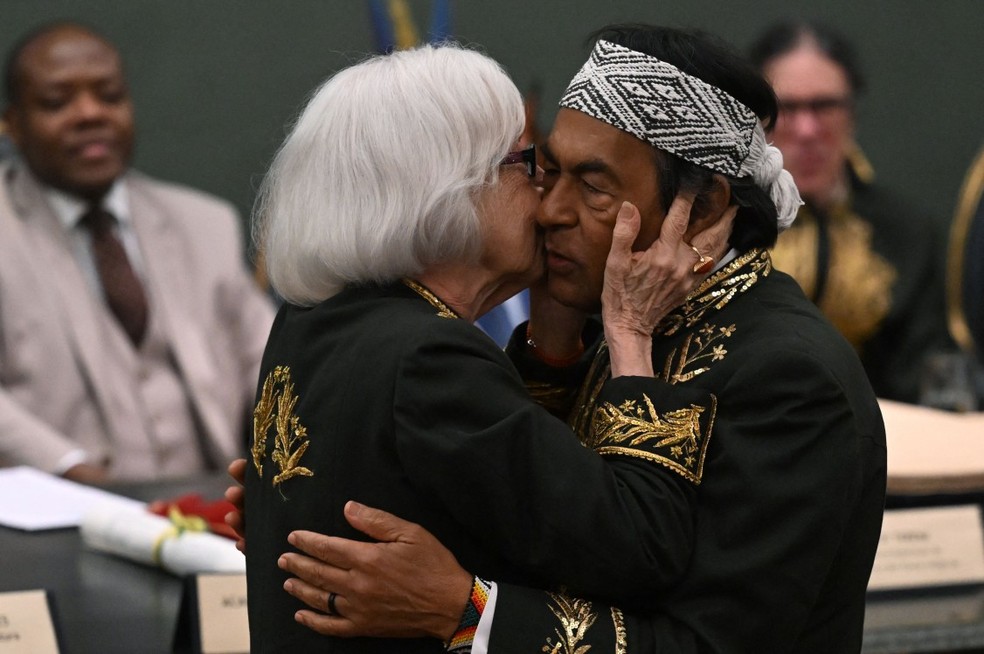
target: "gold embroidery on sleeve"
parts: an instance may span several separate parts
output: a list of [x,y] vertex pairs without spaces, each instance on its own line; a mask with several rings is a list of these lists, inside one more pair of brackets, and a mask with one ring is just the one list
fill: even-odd
[[703,361],[716,362],[724,359],[728,352],[721,340],[732,336],[737,328],[734,324],[719,328],[715,325],[705,323],[703,327],[695,334],[689,334],[680,349],[674,348],[666,358],[663,373],[663,380],[672,384],[687,382],[710,369],[706,364],[686,371],[686,368],[693,366],[696,362]]
[[283,482],[297,476],[313,476],[313,472],[308,468],[298,464],[310,445],[306,427],[301,424],[298,416],[294,414],[294,409],[299,398],[294,392],[294,386],[288,366],[277,366],[269,373],[264,381],[259,400],[253,412],[254,428],[253,442],[251,452],[254,464],[260,477],[263,475],[263,460],[266,455],[266,444],[270,427],[275,425],[276,431],[273,450],[271,457],[281,472],[273,477],[272,484],[277,487]]
[[615,607],[611,607],[611,613],[615,635],[615,654],[627,654],[628,650],[627,643],[627,632],[622,611]]
[[555,642],[552,637],[547,637],[546,643],[540,650],[547,654],[585,654],[591,650],[591,645],[578,645],[584,638],[588,629],[592,627],[598,615],[593,611],[591,603],[582,599],[572,598],[563,593],[548,593],[553,603],[549,608],[559,621],[561,626],[553,630],[557,638]]
[[[697,484],[701,481],[704,460],[710,433],[710,425],[705,436],[701,434],[700,418],[706,409],[698,405],[672,411],[660,416],[648,396],[643,395],[645,408],[637,401],[627,400],[617,407],[608,402],[597,409],[594,414],[591,446],[600,454],[614,453],[642,458],[659,463]],[[711,417],[712,422],[716,408],[712,396]]]

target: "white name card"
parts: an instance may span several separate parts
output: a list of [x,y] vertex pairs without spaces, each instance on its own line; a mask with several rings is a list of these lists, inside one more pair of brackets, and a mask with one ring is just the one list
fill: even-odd
[[246,591],[246,574],[199,574],[196,579],[198,606],[198,622],[200,629],[201,654],[245,654],[249,652],[249,636]]
[[44,589],[27,591],[9,592],[0,593],[0,654],[58,654],[59,650],[53,622]]
[[975,505],[886,510],[883,525],[868,590],[882,590],[955,585],[984,582],[984,539],[980,507]]

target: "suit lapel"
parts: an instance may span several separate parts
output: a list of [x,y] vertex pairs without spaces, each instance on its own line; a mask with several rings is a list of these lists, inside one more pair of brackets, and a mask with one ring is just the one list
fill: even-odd
[[24,249],[32,255],[25,257],[25,265],[37,269],[36,276],[52,289],[56,297],[54,312],[73,346],[79,368],[90,384],[104,420],[116,440],[122,430],[133,429],[132,425],[126,424],[126,416],[136,417],[136,408],[131,406],[132,394],[116,387],[126,381],[114,378],[111,366],[106,363],[112,356],[108,337],[105,313],[99,310],[101,299],[93,297],[93,292],[79,266],[64,228],[49,207],[37,182],[22,169],[14,171],[11,183],[11,199],[19,216],[23,219],[21,225],[30,245]]
[[170,346],[188,395],[206,435],[205,447],[208,455],[214,463],[220,463],[230,458],[235,453],[225,451],[221,444],[228,440],[222,437],[227,418],[208,394],[209,389],[217,386],[217,366],[213,365],[212,355],[201,317],[188,315],[195,305],[187,299],[196,296],[198,290],[192,287],[194,281],[185,268],[187,258],[184,240],[190,236],[182,232],[176,222],[168,219],[167,210],[144,181],[134,174],[127,179],[134,227],[137,234],[145,269],[145,280],[151,300],[151,309],[159,314],[150,320],[157,320]]

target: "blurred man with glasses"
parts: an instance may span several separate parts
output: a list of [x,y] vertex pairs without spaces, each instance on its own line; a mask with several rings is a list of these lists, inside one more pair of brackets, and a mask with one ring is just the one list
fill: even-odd
[[843,36],[823,25],[801,22],[783,22],[768,28],[751,47],[751,58],[769,80],[779,100],[780,115],[768,137],[783,153],[785,167],[790,171],[805,202],[792,228],[782,235],[772,255],[777,268],[788,272],[858,351],[876,393],[883,398],[913,403],[929,401],[934,389],[921,388],[920,378],[927,367],[927,358],[952,348],[946,329],[943,290],[943,247],[938,225],[908,202],[873,184],[873,170],[855,143],[856,104],[865,84],[852,46]]

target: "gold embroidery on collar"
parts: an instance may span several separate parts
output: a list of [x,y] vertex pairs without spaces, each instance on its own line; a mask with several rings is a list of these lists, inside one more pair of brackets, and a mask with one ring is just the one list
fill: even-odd
[[557,386],[546,382],[527,381],[525,385],[533,401],[558,417],[563,417],[562,413],[568,406],[571,393],[569,389],[561,386]]
[[461,318],[458,314],[443,302],[429,290],[417,282],[406,277],[402,282],[417,293],[431,304],[431,305],[438,310],[437,316],[445,318]]
[[746,291],[771,272],[772,264],[768,250],[754,249],[737,258],[705,281],[687,297],[683,304],[663,319],[655,330],[655,334],[673,335],[682,328],[695,326],[709,309],[721,310],[737,295]]
[[[591,443],[585,443],[601,454],[613,453],[638,457],[657,462],[697,484],[701,481],[703,466],[710,434],[709,427],[706,436],[701,433],[700,419],[706,408],[695,404],[659,415],[649,397],[643,394],[644,406],[635,400],[627,400],[617,407],[610,403],[606,403],[594,412]],[[716,409],[712,395],[711,422]]]
[[591,417],[599,395],[605,383],[610,377],[610,361],[607,342],[603,339],[599,345],[589,370],[578,392],[570,417],[568,421],[581,443],[586,444],[591,438],[592,421]]
[[540,651],[551,654],[586,654],[591,650],[591,645],[578,646],[585,637],[587,630],[592,627],[597,618],[597,614],[593,610],[591,602],[581,599],[570,597],[562,592],[548,594],[553,603],[549,608],[561,624],[560,628],[555,628],[554,632],[557,638],[555,642],[552,637],[547,637],[546,643]]
[[[674,348],[666,358],[662,378],[672,384],[689,381],[695,377],[709,370],[709,366],[705,365],[686,371],[685,369],[699,361],[708,359],[712,362],[723,360],[728,353],[724,344],[715,342],[725,338],[729,338],[737,330],[734,324],[719,328],[714,325],[706,323],[696,334],[688,334],[681,348]],[[674,359],[678,360],[674,367]]]
[[273,452],[271,457],[281,472],[273,477],[272,484],[277,487],[283,482],[297,476],[314,476],[310,469],[299,465],[300,460],[310,445],[306,427],[300,424],[299,417],[294,414],[294,408],[299,398],[294,392],[294,385],[291,379],[290,370],[288,366],[277,366],[265,378],[261,392],[261,397],[253,411],[253,443],[251,447],[253,462],[259,476],[263,477],[263,460],[266,455],[266,445],[270,427],[275,425],[276,431]]

